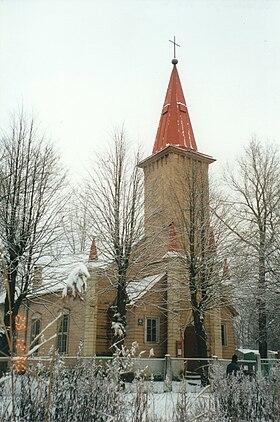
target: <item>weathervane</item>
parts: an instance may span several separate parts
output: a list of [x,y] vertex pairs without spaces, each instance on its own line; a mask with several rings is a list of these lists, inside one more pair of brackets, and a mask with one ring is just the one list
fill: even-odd
[[176,58],[176,46],[179,47],[180,47],[180,45],[176,43],[176,40],[174,35],[174,40],[172,41],[173,40],[168,40],[173,44],[174,52],[174,57],[172,61],[173,64],[177,64],[178,62],[178,60]]

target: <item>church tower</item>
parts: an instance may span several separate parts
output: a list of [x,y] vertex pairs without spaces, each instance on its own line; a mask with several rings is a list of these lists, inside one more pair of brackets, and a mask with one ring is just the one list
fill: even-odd
[[188,241],[184,234],[186,227],[190,224],[188,215],[190,206],[200,207],[206,221],[209,213],[208,204],[209,200],[208,185],[208,166],[215,161],[212,157],[199,152],[196,143],[189,114],[177,68],[178,59],[172,59],[173,66],[167,91],[151,156],[142,161],[139,165],[144,170],[145,184],[145,231],[147,239],[154,239],[158,246],[157,251],[158,259],[167,251],[170,240],[170,224],[175,227],[179,249],[188,248]]
[[[214,262],[215,248],[209,215],[209,188],[208,173],[209,165],[214,162],[214,158],[199,151],[196,142],[185,98],[177,69],[177,59],[172,59],[173,67],[160,117],[159,124],[151,156],[142,161],[139,165],[144,170],[145,188],[145,230],[146,240],[155,262],[165,266],[167,282],[167,352],[172,356],[190,357],[215,355],[222,356],[221,329],[221,313],[219,306],[209,312],[207,293],[209,276],[206,270],[207,262]],[[205,305],[203,302],[205,294]],[[205,340],[201,340],[204,335]]]

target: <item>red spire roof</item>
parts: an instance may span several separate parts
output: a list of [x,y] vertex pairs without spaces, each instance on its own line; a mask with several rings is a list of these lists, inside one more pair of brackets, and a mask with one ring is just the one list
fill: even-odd
[[97,261],[98,259],[96,244],[95,238],[93,238],[90,250],[89,257],[89,261]]
[[174,64],[169,83],[162,111],[158,129],[153,150],[153,155],[168,145],[173,145],[197,151],[197,148],[185,100],[176,65]]

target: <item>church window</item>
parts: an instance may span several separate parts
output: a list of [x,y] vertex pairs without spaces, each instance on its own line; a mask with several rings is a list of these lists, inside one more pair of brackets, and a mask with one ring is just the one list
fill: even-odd
[[[41,330],[41,321],[40,316],[36,315],[35,318],[32,318],[32,323],[31,328],[30,339],[31,349],[32,349],[39,344],[39,337],[33,344],[34,339],[40,334]],[[38,353],[38,349],[34,351],[34,354]]]
[[57,342],[57,349],[59,353],[67,353],[68,338],[69,320],[69,313],[65,313],[62,317],[58,333]]
[[227,338],[227,327],[225,323],[222,323],[221,326],[221,334],[222,346],[226,346],[228,345]]
[[145,320],[145,342],[148,343],[157,343],[159,340],[159,318],[146,317]]

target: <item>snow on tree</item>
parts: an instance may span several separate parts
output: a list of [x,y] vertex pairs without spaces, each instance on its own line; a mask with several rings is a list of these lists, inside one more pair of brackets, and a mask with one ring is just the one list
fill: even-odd
[[87,280],[90,276],[89,272],[86,266],[82,263],[80,263],[72,270],[67,279],[65,288],[63,289],[62,296],[63,299],[69,296],[74,298],[78,297],[82,300],[84,300],[82,296],[86,291],[87,287]]
[[155,355],[154,350],[152,347],[149,352],[149,358],[153,358]]
[[125,324],[124,324],[122,316],[118,313],[115,313],[113,317],[113,320],[111,325],[113,332],[115,338],[119,340],[123,339],[126,335]]

